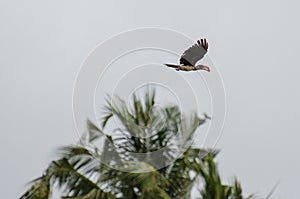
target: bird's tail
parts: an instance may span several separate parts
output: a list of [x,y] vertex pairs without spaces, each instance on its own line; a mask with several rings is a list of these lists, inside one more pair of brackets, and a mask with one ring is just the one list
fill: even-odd
[[181,65],[168,64],[163,64],[169,67],[176,68],[177,68]]

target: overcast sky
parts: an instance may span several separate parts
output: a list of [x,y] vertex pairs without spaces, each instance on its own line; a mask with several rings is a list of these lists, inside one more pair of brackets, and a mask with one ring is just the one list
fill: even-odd
[[142,1],[138,0],[126,1],[81,1],[72,0],[59,1],[55,0],[49,1],[26,0],[28,1],[0,0],[0,87],[1,91],[0,116],[0,135],[1,149],[0,180],[1,194],[2,198],[16,198],[28,188],[27,182],[41,175],[48,164],[55,156],[55,150],[58,146],[76,142],[78,137],[74,126],[72,108],[72,91],[77,72],[89,53],[100,43],[118,33],[135,28],[148,27],[158,27],[172,29],[183,33],[195,40],[201,37],[207,37],[210,45],[209,56],[219,68],[224,80],[227,99],[227,116],[223,134],[218,144],[221,151],[218,158],[221,174],[225,182],[231,181],[235,175],[241,181],[246,193],[255,193],[265,197],[275,184],[280,182],[272,198],[297,198],[300,173],[299,142],[300,95],[299,88],[300,83],[299,74],[300,30],[299,17],[300,2],[295,0],[281,1],[276,0],[268,1],[239,1],[235,0],[221,1],[183,1],[179,3],[175,1]]

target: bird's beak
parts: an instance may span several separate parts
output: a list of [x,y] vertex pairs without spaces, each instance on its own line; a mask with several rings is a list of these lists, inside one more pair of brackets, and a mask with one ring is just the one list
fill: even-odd
[[206,72],[210,72],[210,68],[207,66],[203,66],[203,70],[208,71]]

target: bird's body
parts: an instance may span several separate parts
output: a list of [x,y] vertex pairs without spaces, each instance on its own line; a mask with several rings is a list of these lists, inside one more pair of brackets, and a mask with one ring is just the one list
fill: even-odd
[[208,44],[205,38],[200,40],[198,40],[196,44],[186,50],[182,55],[180,59],[180,65],[170,64],[165,64],[166,66],[174,68],[178,71],[188,71],[205,70],[209,72],[210,72],[210,68],[208,66],[202,65],[196,65],[197,62],[202,59],[207,52],[208,48]]
[[166,66],[174,68],[179,71],[179,70],[184,71],[193,71],[197,70],[196,66],[192,66],[182,65],[177,65],[169,64],[165,64]]

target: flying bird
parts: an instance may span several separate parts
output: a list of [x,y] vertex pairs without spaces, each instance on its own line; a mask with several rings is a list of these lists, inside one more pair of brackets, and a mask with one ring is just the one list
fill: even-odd
[[182,70],[183,71],[189,71],[204,70],[210,72],[210,68],[208,66],[200,64],[201,65],[196,65],[197,62],[202,59],[207,52],[208,50],[208,44],[206,40],[207,39],[201,39],[196,41],[198,42],[183,52],[182,56],[180,58],[180,65],[169,64],[165,64],[166,66],[174,68],[178,71]]

